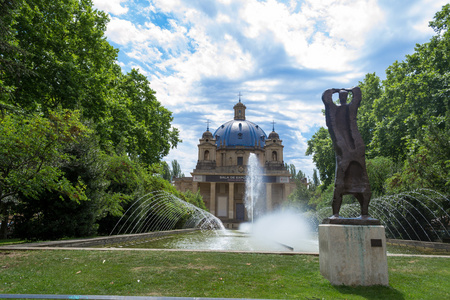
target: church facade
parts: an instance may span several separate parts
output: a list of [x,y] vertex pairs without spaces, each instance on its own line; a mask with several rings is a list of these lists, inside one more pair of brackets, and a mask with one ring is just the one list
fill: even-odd
[[245,207],[246,187],[245,183],[247,174],[250,154],[254,152],[261,167],[260,177],[263,185],[259,201],[264,211],[272,211],[287,200],[288,195],[293,191],[295,185],[290,178],[290,173],[285,167],[283,159],[283,148],[282,141],[274,129],[268,136],[260,126],[246,119],[246,107],[240,100],[234,107],[234,119],[223,124],[212,133],[208,129],[203,133],[198,145],[198,158],[196,168],[191,172],[192,177],[174,178],[175,187],[182,192],[189,190],[195,192],[199,190],[209,211],[222,220],[225,226],[229,228],[237,228],[239,223],[247,221],[249,218]]

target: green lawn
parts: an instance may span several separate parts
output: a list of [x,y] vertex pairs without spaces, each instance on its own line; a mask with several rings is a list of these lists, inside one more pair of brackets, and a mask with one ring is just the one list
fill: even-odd
[[0,294],[56,294],[162,296],[254,298],[311,299],[450,299],[450,258],[412,257],[388,257],[390,287],[334,287],[319,274],[319,258],[315,256],[218,253],[152,251],[96,251],[58,250],[8,251],[0,250]]

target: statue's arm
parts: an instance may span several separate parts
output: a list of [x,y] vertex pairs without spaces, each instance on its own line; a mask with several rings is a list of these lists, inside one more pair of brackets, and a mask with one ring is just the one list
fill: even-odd
[[332,100],[332,95],[335,93],[337,93],[341,90],[339,89],[333,88],[331,89],[327,89],[327,90],[323,92],[322,96],[322,100],[325,105],[330,105],[334,104]]
[[351,104],[353,104],[353,106],[359,107],[362,99],[362,95],[361,90],[359,87],[354,87],[350,89],[347,89],[347,91],[351,92],[353,96]]

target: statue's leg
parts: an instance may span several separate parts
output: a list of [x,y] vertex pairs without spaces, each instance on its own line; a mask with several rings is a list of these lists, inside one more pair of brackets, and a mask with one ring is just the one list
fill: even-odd
[[335,187],[332,204],[333,217],[339,217],[339,213],[342,202],[342,195],[341,188],[339,188]]
[[335,180],[335,184],[333,198],[332,204],[333,216],[334,217],[338,218],[342,202],[342,197],[344,190],[344,174],[342,166],[342,162],[337,160],[338,167],[336,169]]
[[355,196],[359,202],[361,207],[361,217],[369,217],[369,214],[368,209],[371,196],[371,192],[366,192],[362,193],[359,193],[355,194]]

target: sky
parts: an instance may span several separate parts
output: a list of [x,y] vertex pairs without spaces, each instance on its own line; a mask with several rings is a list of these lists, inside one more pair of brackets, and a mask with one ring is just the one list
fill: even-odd
[[246,119],[257,124],[269,135],[273,125],[283,141],[285,162],[293,165],[311,178],[314,167],[311,156],[306,156],[307,142],[320,127],[326,127],[321,95],[327,88],[347,88],[357,86],[367,73],[376,73],[381,79],[385,79],[385,69],[396,61],[404,61],[405,55],[414,53],[414,45],[428,42],[435,32],[427,25],[447,1],[443,0],[285,0],[102,0],[93,0],[94,7],[109,14],[110,18],[106,33],[107,40],[119,50],[118,61],[124,73],[136,68],[148,78],[158,100],[173,113],[173,126],[179,129],[182,142],[163,159],[169,163],[175,159],[180,163],[183,173],[188,177],[196,165],[198,157],[197,146],[209,119],[212,134],[220,125],[234,118],[233,106],[238,102],[240,92],[242,101],[246,106]]

